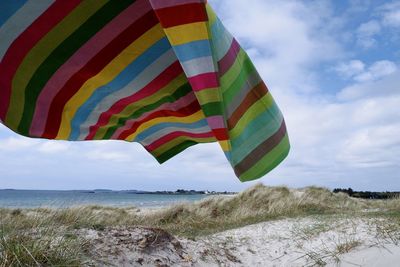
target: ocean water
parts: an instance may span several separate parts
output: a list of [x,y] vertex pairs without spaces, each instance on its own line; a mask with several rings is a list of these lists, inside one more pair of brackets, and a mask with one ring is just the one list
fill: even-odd
[[178,195],[156,194],[137,194],[124,192],[112,191],[103,192],[103,191],[76,191],[30,190],[0,190],[0,208],[36,208],[41,207],[64,208],[73,206],[90,205],[98,205],[120,207],[134,206],[139,207],[161,207],[183,202],[193,202],[209,197],[206,195],[197,194],[189,195]]

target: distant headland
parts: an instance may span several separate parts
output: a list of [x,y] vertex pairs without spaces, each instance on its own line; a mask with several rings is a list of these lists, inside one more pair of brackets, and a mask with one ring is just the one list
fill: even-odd
[[46,192],[54,191],[52,192],[59,191],[68,192],[89,193],[93,194],[98,193],[114,193],[137,194],[145,194],[168,195],[232,195],[237,194],[237,192],[225,191],[198,190],[194,190],[178,189],[175,191],[166,190],[162,191],[154,191],[136,190],[132,189],[124,190],[99,189],[87,190],[47,190],[25,189],[17,189],[8,188],[4,189],[0,189],[0,193],[2,191],[48,191]]

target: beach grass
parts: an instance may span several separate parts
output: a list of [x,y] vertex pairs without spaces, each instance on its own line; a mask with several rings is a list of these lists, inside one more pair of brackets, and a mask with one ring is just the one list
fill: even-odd
[[[97,231],[105,231],[110,228],[117,227],[131,227],[135,226],[148,227],[164,230],[171,234],[192,239],[211,234],[260,222],[285,218],[294,218],[310,216],[318,216],[329,219],[333,216],[345,216],[349,218],[365,217],[370,219],[380,235],[395,241],[400,240],[400,199],[380,200],[369,200],[352,198],[342,193],[333,193],[327,189],[315,187],[293,190],[286,187],[270,187],[259,184],[234,196],[214,196],[195,203],[184,203],[165,208],[150,210],[141,210],[135,207],[123,208],[96,206],[73,207],[61,209],[42,208],[32,209],[0,209],[0,266],[69,266],[90,265],[91,255],[88,251],[86,239],[78,234],[80,229],[93,229]],[[332,224],[322,218],[320,222],[307,228],[297,229],[299,238],[309,239],[322,232],[330,231]],[[346,240],[337,244],[336,250],[329,253],[337,254],[344,253],[359,245],[358,240]],[[314,257],[316,262],[321,261],[311,250],[308,257]]]
[[33,216],[21,210],[17,209],[15,210],[1,210],[0,216],[0,266],[78,266],[84,264],[86,255],[84,251],[85,241],[72,232],[65,226],[59,222],[52,220],[55,218],[50,215],[41,217],[39,214]]

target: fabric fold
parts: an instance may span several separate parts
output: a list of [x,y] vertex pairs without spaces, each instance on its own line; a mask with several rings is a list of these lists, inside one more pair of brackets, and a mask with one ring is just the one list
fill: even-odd
[[[0,7],[8,9],[0,29],[0,48],[5,51],[0,64],[0,120],[13,131],[29,137],[76,141],[91,140],[122,140],[139,143],[161,163],[166,161],[187,148],[199,143],[218,142],[238,178],[242,181],[254,180],[263,176],[274,168],[287,156],[290,146],[283,116],[268,89],[246,53],[235,38],[230,34],[205,0],[142,0],[100,1],[96,0],[76,1],[55,1],[40,11],[29,1],[23,6],[13,6],[12,0],[5,0]],[[33,10],[28,24],[21,14],[29,13],[29,9]],[[15,28],[20,35],[9,35]]]

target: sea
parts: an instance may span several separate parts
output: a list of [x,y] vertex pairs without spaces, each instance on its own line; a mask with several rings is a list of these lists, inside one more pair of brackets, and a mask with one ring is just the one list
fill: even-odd
[[0,190],[0,208],[66,208],[76,206],[93,205],[97,205],[117,207],[163,207],[184,202],[193,202],[201,200],[210,196],[205,194],[156,194],[136,193],[120,191],[68,191],[46,190],[21,190],[8,189],[4,190]]

